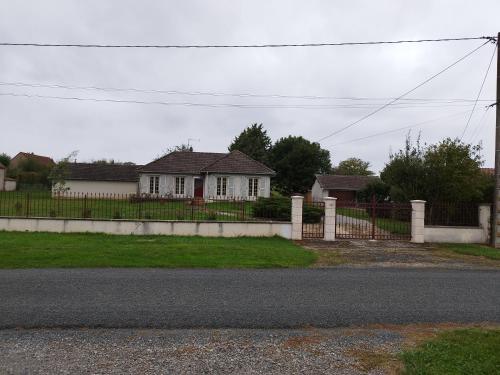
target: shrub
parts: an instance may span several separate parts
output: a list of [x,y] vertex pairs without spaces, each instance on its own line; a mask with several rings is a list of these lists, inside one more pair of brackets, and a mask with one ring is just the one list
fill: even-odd
[[120,211],[115,211],[113,215],[113,219],[122,219],[122,215]]
[[153,219],[152,218],[152,214],[149,212],[145,212],[144,215],[144,219],[149,220]]
[[218,220],[217,219],[217,215],[215,211],[208,211],[207,214],[206,219],[212,221]]
[[303,210],[303,222],[306,223],[319,223],[324,215],[324,208],[311,206],[307,205],[304,205]]
[[284,197],[275,197],[265,198],[261,197],[254,203],[253,210],[253,216],[260,218],[265,218],[283,221],[291,221],[291,199]]
[[50,209],[49,216],[52,217],[56,217],[57,215],[57,214],[56,210],[52,209],[51,211]]

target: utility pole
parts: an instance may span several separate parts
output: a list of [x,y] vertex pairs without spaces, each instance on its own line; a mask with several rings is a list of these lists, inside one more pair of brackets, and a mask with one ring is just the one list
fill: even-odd
[[500,202],[499,204],[500,196],[500,113],[499,109],[500,103],[500,55],[499,51],[500,43],[500,31],[497,36],[496,45],[497,43],[497,69],[496,92],[496,101],[495,108],[496,112],[495,153],[495,186],[494,209],[492,224],[492,243],[495,248],[500,248]]

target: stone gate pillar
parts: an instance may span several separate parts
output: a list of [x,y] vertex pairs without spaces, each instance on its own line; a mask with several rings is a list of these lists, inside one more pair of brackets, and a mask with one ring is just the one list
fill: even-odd
[[302,240],[302,222],[303,204],[304,196],[292,196],[291,218],[292,222],[292,240]]
[[336,214],[336,202],[337,198],[331,197],[325,197],[324,200],[325,204],[324,227],[324,241],[335,241],[335,236]]
[[424,232],[425,206],[426,201],[420,200],[412,200],[411,203],[412,207],[411,224],[411,242],[416,243],[424,243],[425,239]]

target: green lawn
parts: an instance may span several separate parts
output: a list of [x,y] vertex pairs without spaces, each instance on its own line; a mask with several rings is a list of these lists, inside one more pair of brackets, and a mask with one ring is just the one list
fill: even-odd
[[465,375],[484,374],[500,374],[500,330],[463,329],[441,333],[437,338],[427,342],[412,350],[404,352],[401,357],[405,366],[405,370],[402,374],[411,375],[431,375],[461,374]]
[[0,232],[0,268],[47,268],[70,267],[127,267],[234,268],[306,267],[314,262],[317,257],[314,253],[306,250],[290,241],[279,237],[267,238],[215,238],[199,237],[110,235],[98,234],[69,234],[10,232]]
[[252,211],[254,202],[232,201],[208,201],[199,205],[191,205],[191,200],[169,201],[160,200],[145,202],[132,202],[127,199],[119,199],[127,195],[116,195],[114,199],[109,199],[113,195],[88,197],[81,195],[75,195],[71,198],[53,198],[50,191],[38,191],[36,192],[0,192],[0,216],[30,217],[82,218],[111,219],[179,220],[200,220],[241,221],[254,220]]
[[481,256],[487,258],[496,260],[500,260],[500,250],[485,245],[475,244],[441,244],[440,247],[460,254],[467,255]]

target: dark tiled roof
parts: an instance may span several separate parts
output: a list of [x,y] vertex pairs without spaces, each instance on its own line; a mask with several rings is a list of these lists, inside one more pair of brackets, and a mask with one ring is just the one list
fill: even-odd
[[110,164],[77,163],[68,163],[68,175],[67,180],[78,180],[101,181],[111,181],[134,182],[138,181],[138,174],[137,169],[142,166],[132,165]]
[[240,151],[236,150],[226,155],[203,169],[202,172],[225,173],[253,174],[266,175],[275,175],[274,171],[263,164],[251,158]]
[[345,190],[358,191],[363,189],[371,182],[375,181],[379,178],[375,176],[357,176],[335,175],[317,175],[316,177],[320,185],[324,189],[328,189]]
[[207,172],[241,174],[264,174],[271,175],[275,173],[272,170],[237,150],[230,153],[181,152],[176,151],[169,154],[146,165],[139,169],[139,172],[148,173],[157,173],[168,174],[173,173],[198,174]]
[[481,172],[487,175],[494,176],[495,174],[495,168],[481,168]]
[[53,166],[55,163],[53,159],[49,157],[40,155],[37,155],[33,153],[21,152],[20,152],[11,160],[15,161],[19,159],[23,160],[24,159],[29,159],[33,160],[42,165],[47,166]]

